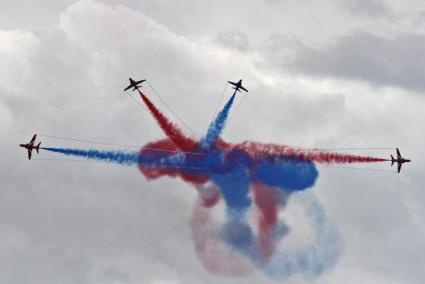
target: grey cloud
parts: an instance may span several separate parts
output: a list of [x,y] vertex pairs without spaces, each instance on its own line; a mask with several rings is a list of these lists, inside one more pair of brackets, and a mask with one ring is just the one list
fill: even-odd
[[221,44],[226,47],[232,48],[237,50],[243,52],[249,49],[250,45],[247,36],[243,32],[239,31],[225,31],[227,32],[222,32],[217,35],[216,40],[219,44]]
[[7,29],[30,29],[48,27],[55,25],[59,18],[59,14],[73,3],[76,1],[74,0],[65,0],[61,1],[49,0],[35,2],[30,0],[18,0],[14,1],[0,0],[0,28]]
[[[279,37],[274,40],[268,50],[273,50],[266,55],[271,66],[314,76],[360,80],[376,86],[391,86],[404,88],[422,92],[425,88],[425,36],[421,34],[415,34],[403,33],[391,38],[387,38],[364,32],[359,32],[338,38],[331,44],[319,48],[309,47],[304,44],[296,48],[293,58],[286,57],[285,46],[282,45]],[[278,46],[282,46],[283,51],[279,51]]]
[[344,1],[341,3],[344,3],[351,13],[358,15],[363,15],[373,17],[389,17],[391,14],[389,7],[381,0],[352,0],[348,1]]

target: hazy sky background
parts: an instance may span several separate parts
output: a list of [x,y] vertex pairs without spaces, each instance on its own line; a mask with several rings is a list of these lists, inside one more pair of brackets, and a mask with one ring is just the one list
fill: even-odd
[[[315,283],[422,283],[425,278],[425,195],[423,177],[425,162],[425,3],[421,1],[302,0],[234,1],[124,1],[104,0],[58,1],[0,0],[0,101],[1,157],[0,172],[2,183],[0,190],[0,283],[235,283],[278,283],[260,272],[246,278],[225,278],[207,272],[197,258],[192,242],[189,221],[196,198],[194,187],[168,177],[148,183],[137,169],[107,164],[26,160],[26,153],[16,145],[25,142],[35,133],[79,138],[141,146],[164,136],[151,117],[122,92],[128,77],[147,78],[173,109],[199,135],[205,132],[215,110],[226,81],[242,78],[250,91],[243,103],[231,116],[223,137],[232,143],[248,140],[311,147],[398,147],[414,162],[404,165],[401,175],[319,166],[320,176],[312,190],[322,204],[328,217],[338,226],[345,250],[334,268],[315,279]],[[83,147],[87,145],[44,138],[41,145]],[[285,283],[301,283],[313,281],[298,275]],[[301,240],[304,235],[295,221],[291,229]],[[303,219],[296,211],[287,210],[289,220]],[[372,154],[387,157],[393,150],[382,150]],[[41,151],[39,158],[62,158]],[[164,112],[174,119],[161,102],[152,97]]]

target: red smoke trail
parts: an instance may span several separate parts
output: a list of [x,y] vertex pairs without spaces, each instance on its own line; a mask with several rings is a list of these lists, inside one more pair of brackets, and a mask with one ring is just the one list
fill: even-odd
[[259,160],[277,157],[281,156],[291,158],[319,163],[329,164],[332,163],[363,163],[380,162],[389,161],[386,159],[372,157],[329,152],[312,149],[304,149],[275,144],[264,144],[253,142],[244,142],[239,144],[235,145],[235,149],[243,150],[250,154],[254,159]]
[[210,215],[210,208],[205,207],[201,198],[196,203],[193,212],[191,222],[191,229],[195,250],[205,269],[212,273],[227,276],[238,277],[250,275],[255,271],[255,266],[248,258],[234,250],[229,249],[221,240],[221,228],[220,224],[216,223]]
[[262,255],[262,260],[263,264],[267,263],[270,258],[273,254],[275,250],[275,242],[271,235],[276,227],[278,219],[278,208],[279,192],[275,188],[269,187],[261,183],[257,182],[253,184],[253,188],[254,200],[256,205],[259,210],[258,223],[258,236],[257,245]]
[[[153,167],[145,166],[142,164],[138,165],[140,171],[143,173],[148,180],[155,179],[159,178],[163,176],[176,177],[180,177],[185,181],[194,184],[203,184],[207,182],[210,178],[206,175],[202,175],[196,172],[198,174],[191,174],[191,172],[183,169],[177,168],[169,168]],[[161,151],[156,150],[162,150],[162,153],[170,153],[174,154],[178,153],[178,149],[174,143],[169,139],[164,139],[154,142],[148,143],[140,150],[140,154],[145,156],[149,155],[153,157],[157,156]]]
[[213,185],[196,185],[196,188],[199,194],[199,202],[201,202],[202,206],[207,208],[215,206],[220,200],[220,193],[218,188]]
[[[150,180],[159,178],[162,176],[167,175],[171,177],[177,177],[181,171],[177,168],[172,168],[148,167],[141,164],[138,165],[140,171],[144,174],[147,180]],[[140,151],[141,155],[145,154],[146,155],[150,154],[154,155],[158,152],[152,149],[160,149],[164,151],[176,151],[178,150],[174,143],[168,139],[164,139],[156,142],[151,142],[145,145]]]
[[139,90],[139,93],[143,101],[146,105],[163,131],[164,131],[168,138],[180,149],[184,151],[188,151],[197,148],[198,143],[194,140],[185,136],[179,128],[174,124],[158,110],[152,102]]

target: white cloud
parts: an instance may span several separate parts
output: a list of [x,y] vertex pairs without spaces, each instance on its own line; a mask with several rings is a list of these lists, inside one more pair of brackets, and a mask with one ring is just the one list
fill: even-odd
[[[253,140],[303,146],[341,147],[398,146],[414,161],[404,167],[401,175],[328,168],[321,168],[317,185],[312,189],[323,203],[328,216],[336,221],[345,242],[345,254],[334,270],[316,281],[324,283],[339,283],[351,274],[353,282],[422,283],[423,241],[425,214],[422,176],[425,136],[421,130],[425,121],[424,98],[414,93],[423,89],[420,72],[413,75],[411,70],[421,70],[421,35],[394,37],[395,31],[408,29],[411,25],[404,20],[411,14],[412,3],[402,13],[393,2],[389,7],[397,19],[389,25],[382,16],[375,27],[373,17],[349,15],[332,1],[291,1],[259,3],[213,3],[209,11],[199,4],[178,7],[149,1],[115,6],[94,1],[83,0],[54,13],[55,24],[45,29],[3,29],[0,33],[0,123],[2,130],[1,164],[0,217],[0,281],[7,283],[134,283],[162,281],[180,283],[275,282],[259,273],[245,279],[221,278],[206,272],[196,258],[188,223],[196,197],[195,190],[181,182],[169,179],[146,182],[136,169],[97,164],[25,160],[25,154],[15,146],[29,138],[33,132],[139,145],[163,137],[151,118],[121,92],[128,76],[146,76],[173,109],[200,135],[204,132],[215,109],[225,81],[242,77],[250,91],[240,108],[233,113],[222,137],[231,141]],[[292,68],[298,72],[280,69],[280,56],[297,56],[291,51],[312,41],[318,45]],[[375,62],[375,71],[351,68],[358,57]],[[43,145],[63,145],[61,141],[42,137]],[[326,49],[328,40],[342,35],[346,41],[336,38],[336,44]],[[161,108],[171,116],[150,90],[145,88]],[[369,39],[377,41],[381,47],[378,51]],[[393,65],[403,72],[392,75]],[[290,282],[303,283],[303,279],[293,278]],[[247,41],[250,49],[239,51]],[[373,32],[365,36],[365,25]],[[55,157],[42,152],[41,158]],[[390,153],[385,149],[380,155],[386,156]],[[351,34],[358,28],[364,33]],[[383,37],[387,32],[393,36],[388,39]],[[266,58],[269,65],[260,65]],[[413,56],[408,50],[419,51]]]
[[30,66],[28,61],[26,60],[34,51],[37,45],[37,38],[31,33],[17,30],[11,31],[0,30],[0,75],[2,79],[0,83],[0,92],[15,92],[19,90],[22,92],[21,85],[16,83],[16,78],[19,78],[22,83],[28,76]]

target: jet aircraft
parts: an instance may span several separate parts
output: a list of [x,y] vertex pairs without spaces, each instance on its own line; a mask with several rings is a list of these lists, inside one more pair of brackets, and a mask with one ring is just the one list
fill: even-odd
[[36,138],[36,134],[34,134],[34,135],[29,143],[25,144],[20,144],[19,146],[27,149],[28,151],[28,159],[30,160],[32,155],[32,151],[34,148],[37,152],[38,155],[39,151],[39,150],[41,142],[39,142],[36,146],[34,145]]
[[240,89],[245,90],[243,91],[248,92],[248,90],[242,86],[242,79],[240,79],[237,83],[229,81],[227,82],[233,86],[233,90],[234,88],[236,93],[238,91],[241,92]]
[[126,91],[132,88],[134,89],[132,91],[138,90],[141,86],[138,85],[140,84],[146,81],[146,80],[135,81],[131,78],[129,78],[130,84],[131,85],[129,85],[123,90]]
[[403,163],[410,162],[412,161],[410,159],[406,159],[402,157],[398,148],[396,148],[397,156],[397,158],[394,158],[391,154],[391,165],[392,167],[394,163],[397,163],[397,172],[400,173],[401,169]]

